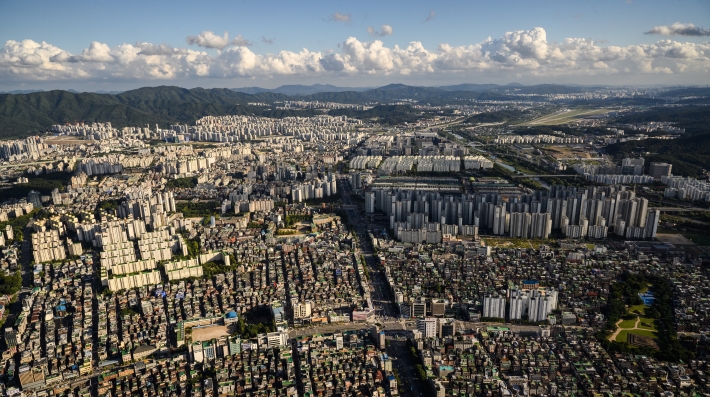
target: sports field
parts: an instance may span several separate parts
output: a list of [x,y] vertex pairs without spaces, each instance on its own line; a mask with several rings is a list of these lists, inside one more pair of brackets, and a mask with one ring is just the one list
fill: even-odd
[[215,326],[201,327],[196,327],[192,329],[192,341],[206,341],[219,338],[223,336],[229,335],[229,333],[226,326],[220,325],[213,325]]
[[557,125],[569,123],[577,119],[609,112],[609,109],[564,109],[564,110],[543,116],[520,125],[526,126],[547,125]]

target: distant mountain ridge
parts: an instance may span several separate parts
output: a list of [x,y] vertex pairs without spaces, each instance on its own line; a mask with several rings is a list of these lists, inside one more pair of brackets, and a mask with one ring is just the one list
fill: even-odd
[[373,87],[340,87],[329,84],[325,84],[299,85],[283,85],[273,89],[269,89],[258,87],[253,87],[233,88],[233,91],[251,94],[265,93],[266,92],[283,94],[293,96],[310,95],[323,92],[339,92],[350,91],[359,92],[371,89]]
[[[197,119],[209,115],[217,116],[234,114],[255,115],[267,117],[307,116],[324,112],[311,109],[305,110],[273,109],[260,106],[250,106],[249,103],[264,103],[271,104],[293,100],[385,105],[412,100],[433,105],[468,103],[471,99],[497,101],[514,99],[516,94],[526,94],[525,100],[546,100],[545,94],[580,92],[586,88],[547,84],[534,86],[482,84],[465,84],[437,87],[429,87],[392,84],[373,89],[340,87],[318,84],[313,86],[297,85],[282,86],[272,90],[264,90],[257,87],[247,88],[252,93],[238,92],[233,89],[219,88],[208,89],[200,88],[187,89],[173,86],[145,87],[119,93],[98,93],[57,90],[14,94],[0,94],[0,139],[25,136],[45,132],[54,124],[73,122],[110,122],[116,127],[159,124],[164,127],[170,124],[193,124]],[[381,107],[375,112],[363,113],[363,116],[385,118],[384,112],[398,112],[390,120],[404,119],[402,108]],[[645,101],[663,102],[663,99],[639,98]],[[336,91],[317,92],[325,89]]]
[[[252,102],[271,103],[298,99],[350,103],[380,103],[411,99],[433,104],[442,104],[454,101],[476,99],[505,100],[511,97],[495,91],[506,86],[478,85],[449,86],[444,88],[411,86],[402,84],[392,84],[372,89],[355,89],[325,85],[304,86],[300,85],[283,86],[278,89],[258,92],[257,88],[250,88],[251,94],[224,88],[207,89],[201,88],[186,89],[172,86],[146,87],[119,93],[98,93],[57,90],[16,94],[0,94],[0,138],[24,136],[47,131],[54,124],[82,121],[86,122],[107,121],[118,127],[133,125],[188,123],[207,115],[247,114],[280,117],[296,114],[309,115],[307,111],[274,111],[248,106]],[[324,89],[333,89],[342,91],[316,92]],[[300,92],[315,92],[311,94],[295,94]],[[473,91],[474,88],[484,92]]]
[[4,91],[0,91],[0,94],[14,94],[12,95],[26,94],[40,92],[46,92],[43,90],[33,90],[29,89],[31,90],[20,90]]
[[390,91],[401,89],[405,87],[412,87],[422,89],[440,90],[454,92],[488,92],[493,91],[501,93],[512,91],[521,91],[540,94],[560,94],[578,92],[583,92],[585,88],[551,84],[546,84],[530,86],[525,86],[518,83],[511,83],[507,85],[489,84],[464,84],[441,86],[412,86],[401,84],[392,84],[376,88],[370,87],[341,87],[328,84],[298,85],[283,85],[279,87],[271,89],[256,87],[251,87],[233,88],[234,91],[248,94],[271,93],[275,93],[284,94],[290,96],[304,96],[325,93],[358,92],[366,92],[375,90]]

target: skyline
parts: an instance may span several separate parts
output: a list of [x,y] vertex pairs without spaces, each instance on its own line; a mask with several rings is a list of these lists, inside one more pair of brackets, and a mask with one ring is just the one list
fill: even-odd
[[33,89],[124,90],[145,86],[176,85],[188,88],[238,87],[255,86],[271,88],[286,84],[326,84],[359,87],[399,83],[430,86],[465,83],[532,84],[546,83],[668,85],[710,83],[710,3],[699,1],[670,2],[638,2],[623,0],[572,4],[508,2],[503,5],[483,3],[458,5],[415,2],[405,8],[368,2],[353,4],[311,3],[305,7],[285,2],[268,8],[258,4],[213,3],[210,10],[196,10],[197,5],[181,1],[167,8],[164,3],[156,2],[134,7],[137,3],[116,2],[59,4],[50,2],[1,4],[0,9],[0,90]]

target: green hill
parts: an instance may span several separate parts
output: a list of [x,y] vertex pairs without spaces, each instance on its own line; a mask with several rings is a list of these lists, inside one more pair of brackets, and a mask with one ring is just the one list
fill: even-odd
[[[0,94],[0,139],[14,138],[47,132],[52,124],[63,124],[69,122],[110,122],[116,127],[150,125],[158,124],[163,127],[176,123],[189,124],[204,116],[237,114],[269,117],[308,116],[323,113],[312,110],[281,110],[248,106],[250,102],[273,104],[287,100],[327,101],[345,103],[378,103],[385,104],[406,99],[438,105],[473,99],[482,100],[505,100],[513,98],[504,92],[494,92],[490,89],[535,93],[568,92],[577,88],[549,85],[525,87],[519,86],[469,85],[451,86],[443,88],[410,86],[401,84],[392,84],[383,87],[361,91],[319,92],[311,95],[291,96],[282,93],[253,90],[251,94],[228,89],[186,89],[172,86],[146,87],[116,94],[82,93],[60,90],[19,94]],[[352,117],[377,118],[383,122],[392,124],[405,121],[415,121],[420,115],[408,108],[384,106]],[[293,92],[297,92],[303,87],[295,86]],[[474,88],[480,88],[482,92],[470,91]],[[347,114],[342,112],[331,112],[331,114]]]
[[710,133],[710,109],[706,106],[685,106],[681,107],[663,107],[653,108],[647,111],[632,114],[620,117],[616,121],[620,123],[663,122],[672,122],[678,127],[684,128],[689,135]]
[[[471,91],[452,91],[431,87],[418,87],[399,84],[391,84],[386,86],[370,90],[358,92],[352,91],[320,93],[302,97],[304,100],[310,100],[327,101],[345,103],[358,103],[377,102],[394,101],[404,99],[411,99],[419,101],[436,100],[446,99],[450,100],[459,99],[476,99],[482,94]],[[505,97],[502,95],[497,95],[497,97]]]
[[335,116],[342,115],[363,120],[377,119],[377,121],[383,124],[388,124],[392,125],[404,123],[405,122],[412,123],[424,116],[409,106],[401,105],[379,105],[364,111],[360,111],[352,109],[341,109],[331,110],[328,114]]
[[[312,110],[280,110],[248,106],[250,102],[272,103],[298,99],[350,103],[389,102],[402,99],[429,100],[438,102],[481,97],[488,99],[503,99],[508,97],[497,93],[480,93],[469,91],[449,91],[437,88],[408,86],[399,84],[364,91],[325,92],[299,97],[272,92],[244,93],[228,89],[205,89],[201,88],[187,89],[171,86],[147,87],[116,94],[78,93],[60,90],[22,94],[0,94],[0,139],[13,138],[47,132],[51,125],[72,122],[110,122],[116,127],[160,124],[164,127],[175,123],[192,124],[195,120],[208,115],[228,115],[232,114],[257,115],[266,117],[309,116],[323,113]],[[377,118],[386,123],[411,122],[420,117],[409,108],[395,107],[379,107],[374,110],[360,114],[352,117]],[[346,113],[333,111],[334,115]]]
[[688,88],[683,88],[671,90],[661,93],[660,96],[665,97],[675,97],[698,96],[710,96],[710,88],[706,87],[686,87]]
[[18,95],[0,95],[0,137],[4,138],[24,136],[44,132],[53,124],[78,121],[110,121],[119,126],[124,125],[140,125],[165,122],[161,119],[146,112],[122,103],[114,96],[109,94],[77,93],[56,90],[52,91]]
[[684,137],[672,140],[648,139],[641,141],[630,141],[607,146],[606,151],[610,154],[620,158],[634,154],[643,154],[646,159],[646,167],[652,162],[665,162],[673,164],[672,174],[679,175],[697,177],[703,176],[703,169],[710,170],[710,133]]
[[[248,106],[247,102],[271,102],[288,98],[282,94],[264,93],[252,95],[237,92],[227,89],[207,89],[197,88],[189,90],[177,87],[164,86],[142,88],[118,94],[75,93],[59,90],[16,95],[8,94],[0,95],[0,138],[20,137],[45,132],[54,124],[82,121],[87,122],[110,122],[116,127],[159,124],[164,127],[176,123],[192,123],[201,117],[208,115],[226,115],[233,114],[260,115],[268,110]],[[312,112],[291,111],[288,115],[306,115]]]

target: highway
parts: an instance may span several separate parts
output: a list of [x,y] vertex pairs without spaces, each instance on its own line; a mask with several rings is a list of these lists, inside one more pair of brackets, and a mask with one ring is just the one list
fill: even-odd
[[[4,164],[0,165],[0,169],[1,168],[20,167],[34,165],[38,165],[51,163],[59,161],[61,161],[61,159],[56,159],[52,160],[44,160],[31,162],[21,163]],[[80,160],[84,159],[84,157],[77,157],[74,159],[78,162]]]

